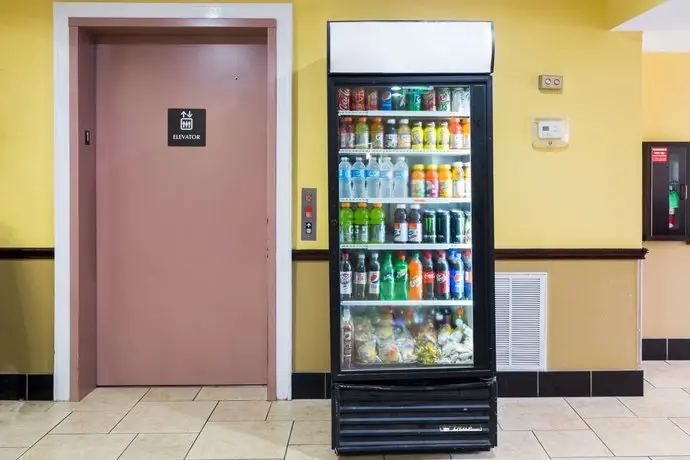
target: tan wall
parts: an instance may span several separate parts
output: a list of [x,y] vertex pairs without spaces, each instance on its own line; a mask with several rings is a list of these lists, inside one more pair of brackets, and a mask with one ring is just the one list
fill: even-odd
[[[638,365],[637,261],[611,261],[595,260],[591,261],[498,261],[495,270],[502,272],[544,272],[548,273],[547,350],[548,370],[616,369],[636,369]],[[328,313],[328,262],[295,262],[294,266],[294,372],[323,372],[329,370]]]
[[0,265],[0,373],[53,373],[53,284],[54,266],[52,260],[27,260],[19,261],[1,260]]

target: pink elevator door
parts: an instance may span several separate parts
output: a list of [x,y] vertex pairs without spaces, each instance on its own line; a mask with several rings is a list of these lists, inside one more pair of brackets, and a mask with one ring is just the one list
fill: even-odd
[[[267,384],[267,376],[267,190],[266,125],[267,109],[267,48],[264,39],[239,38],[242,44],[221,37],[167,37],[108,37],[97,44],[97,299],[98,385],[166,385]],[[167,112],[169,108],[206,109],[207,147],[167,147]]]

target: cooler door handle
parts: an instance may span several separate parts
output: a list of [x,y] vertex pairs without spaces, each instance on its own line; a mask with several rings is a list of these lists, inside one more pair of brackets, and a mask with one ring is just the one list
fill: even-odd
[[687,200],[688,198],[688,188],[687,184],[680,184],[680,199],[683,200]]

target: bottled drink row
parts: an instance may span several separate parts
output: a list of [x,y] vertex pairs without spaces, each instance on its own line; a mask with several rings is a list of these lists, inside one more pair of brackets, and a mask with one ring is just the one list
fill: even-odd
[[459,254],[450,249],[447,256],[445,251],[438,251],[434,258],[431,252],[426,251],[421,255],[417,252],[412,252],[409,257],[403,252],[398,253],[393,263],[393,253],[389,252],[384,253],[383,264],[379,260],[379,252],[371,251],[367,254],[363,252],[357,253],[354,265],[350,260],[350,253],[342,251],[340,265],[340,300],[387,300],[391,301],[420,300],[472,300],[472,258],[470,250]]
[[453,88],[443,87],[436,88],[432,87],[406,87],[392,86],[385,89],[356,87],[352,88],[342,87],[338,89],[338,111],[376,111],[381,110],[385,111],[392,110],[454,112],[470,113],[470,92],[468,87],[457,87]]
[[401,119],[397,121],[392,118],[386,120],[385,128],[381,117],[373,117],[369,123],[367,117],[359,117],[355,121],[350,117],[343,117],[340,122],[339,131],[339,145],[341,149],[386,149],[437,150],[456,150],[470,148],[470,123],[468,119],[451,118],[450,123],[446,121],[437,122],[433,121],[415,121],[410,128],[409,119]]
[[377,311],[370,309],[352,309],[344,307],[341,319],[341,342],[342,368],[347,369],[364,365],[389,364],[420,364],[424,365],[445,364],[473,364],[473,329],[467,322],[464,309],[460,307],[454,308],[398,309],[387,307]]
[[[400,204],[396,208],[393,219],[392,239],[394,243],[463,244],[471,244],[472,236],[471,212],[459,210],[425,210],[421,212],[419,204],[413,204],[407,209],[406,205]],[[351,203],[342,203],[339,215],[339,235],[340,243],[347,244],[381,244],[386,243],[388,234],[386,226],[386,213],[381,203],[374,203],[370,211],[366,203],[359,202],[354,212]]]
[[392,163],[391,157],[382,157],[380,164],[375,156],[371,156],[367,164],[364,164],[362,157],[356,157],[354,164],[350,164],[349,157],[342,157],[339,166],[339,188],[340,198],[405,198],[409,196],[413,198],[469,198],[471,194],[471,172],[470,163],[455,162],[451,164],[427,164],[413,164],[411,175],[405,157],[397,157],[396,164]]

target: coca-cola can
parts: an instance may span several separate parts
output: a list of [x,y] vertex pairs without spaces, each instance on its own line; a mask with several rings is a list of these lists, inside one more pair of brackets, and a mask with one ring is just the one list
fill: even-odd
[[350,111],[350,100],[351,92],[349,88],[338,88],[338,111]]
[[371,111],[378,110],[379,105],[378,98],[378,91],[375,89],[368,89],[366,97],[366,109]]
[[351,110],[356,111],[365,111],[366,92],[364,88],[353,88],[351,94]]
[[437,93],[438,99],[437,110],[445,112],[451,111],[451,95],[450,88],[440,88]]
[[436,93],[434,89],[430,89],[422,94],[422,110],[427,111],[436,111]]

